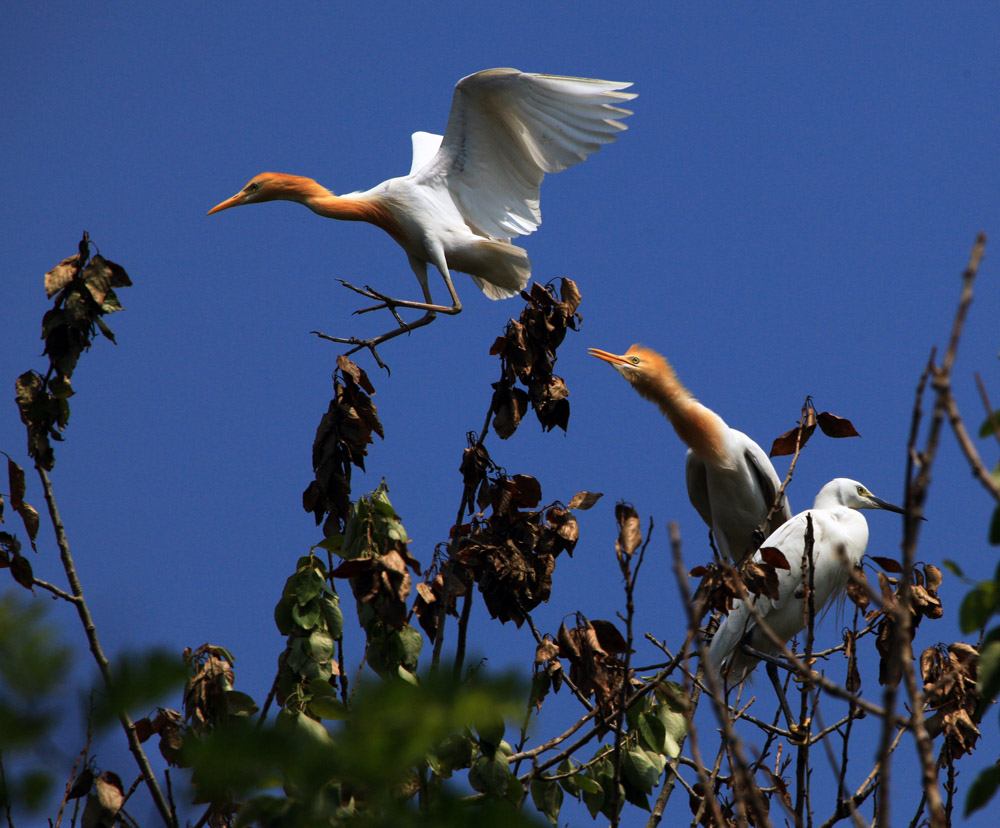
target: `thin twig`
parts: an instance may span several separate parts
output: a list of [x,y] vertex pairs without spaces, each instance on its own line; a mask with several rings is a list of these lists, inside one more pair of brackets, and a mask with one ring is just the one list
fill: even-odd
[[[102,650],[95,625],[84,597],[61,518],[55,500],[51,481],[45,469],[36,463],[36,469],[40,477],[51,521],[54,529],[62,563],[74,597],[74,601],[92,653],[107,688],[112,691],[114,682],[109,662]],[[136,733],[134,724],[126,711],[120,709],[118,717],[125,731],[129,747],[139,767],[155,805],[166,825],[175,828],[177,824],[176,816],[170,809]]]

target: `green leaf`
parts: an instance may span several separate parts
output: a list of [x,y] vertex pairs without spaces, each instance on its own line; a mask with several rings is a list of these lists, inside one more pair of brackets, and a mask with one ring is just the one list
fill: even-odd
[[505,729],[505,723],[502,716],[492,715],[478,722],[476,726],[476,731],[479,737],[480,748],[485,756],[492,757],[502,742]]
[[319,629],[315,629],[310,635],[308,639],[309,643],[309,651],[313,658],[319,661],[327,661],[332,658],[334,651],[334,641],[329,632]]
[[991,520],[989,530],[988,540],[991,545],[1000,545],[1000,505],[994,509]]
[[643,810],[650,811],[649,801],[646,793],[630,784],[629,780],[625,777],[622,787],[624,794],[625,800],[631,804],[643,809]]
[[328,536],[315,545],[318,547],[338,555],[340,555],[344,541],[344,536],[340,534],[337,534]]
[[985,419],[979,430],[979,437],[984,438],[993,435],[995,432],[994,422],[1000,422],[1000,409]]
[[491,758],[482,755],[475,761],[470,769],[468,780],[470,785],[477,791],[497,797],[504,797],[512,775],[506,758],[498,752]]
[[592,818],[596,818],[603,808],[605,799],[604,788],[595,778],[590,775],[593,769],[591,767],[588,771],[586,776],[578,781],[583,800]]
[[978,672],[978,684],[981,697],[981,703],[984,704],[995,699],[1000,691],[1000,641],[992,640],[981,648]]
[[235,690],[229,690],[225,692],[225,701],[227,713],[231,716],[249,716],[255,714],[259,708],[253,698],[246,694]]
[[315,601],[310,601],[304,605],[297,602],[292,602],[290,615],[294,623],[305,630],[312,630],[317,626],[321,617],[321,611],[319,603]]
[[625,777],[638,789],[646,793],[650,793],[657,782],[659,777],[659,771],[648,753],[639,749],[623,752],[622,761],[622,767]]
[[329,682],[321,679],[314,679],[309,682],[308,688],[312,697],[309,701],[307,706],[310,713],[320,719],[335,720],[345,720],[349,718],[350,710],[336,697],[336,692]]
[[998,607],[998,598],[1000,594],[997,583],[992,581],[982,581],[973,588],[963,599],[960,609],[960,625],[964,634],[972,633],[982,628]]
[[285,596],[276,604],[274,612],[274,618],[277,629],[283,635],[289,635],[294,627],[296,623],[292,615],[292,607],[297,605],[293,596]]
[[325,595],[321,598],[319,604],[328,631],[333,639],[340,639],[343,634],[343,615],[339,606],[339,600],[334,596]]
[[973,782],[968,791],[965,804],[965,817],[986,805],[993,797],[1000,783],[1000,766],[994,765],[982,771]]
[[564,791],[579,800],[579,787],[576,780],[583,774],[566,775],[571,773],[578,765],[567,757],[560,764],[557,769],[558,775],[557,781]]
[[585,774],[577,774],[572,778],[581,792],[585,794],[587,793],[594,794],[600,793],[603,799],[603,789],[599,782]]
[[308,569],[300,570],[294,577],[294,591],[299,604],[305,604],[323,593],[327,584],[322,575],[314,568],[310,566]]
[[954,561],[946,558],[943,562],[943,566],[950,572],[960,578],[964,578],[964,573],[960,566]]
[[449,777],[454,770],[467,768],[471,765],[475,748],[475,743],[467,734],[449,734],[435,747],[434,752],[440,765],[440,774],[445,778]]
[[393,636],[398,643],[400,651],[399,660],[409,671],[415,672],[423,643],[423,638],[418,630],[409,625],[405,625],[395,632]]
[[537,777],[532,780],[530,791],[533,803],[540,813],[544,815],[553,826],[558,826],[558,817],[563,800],[563,791],[557,783],[553,780],[542,777]]
[[667,745],[666,741],[667,735],[665,725],[655,714],[644,713],[639,716],[638,723],[638,729],[643,741],[648,748],[658,753],[665,753]]

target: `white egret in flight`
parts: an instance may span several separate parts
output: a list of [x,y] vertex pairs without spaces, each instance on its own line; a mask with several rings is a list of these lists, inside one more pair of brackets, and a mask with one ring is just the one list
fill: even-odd
[[[634,345],[622,356],[591,348],[589,353],[613,366],[642,396],[656,404],[667,418],[682,441],[687,444],[686,475],[689,500],[712,531],[722,557],[738,565],[759,546],[760,530],[777,496],[781,483],[766,453],[747,435],[728,426],[721,417],[696,400],[678,379],[671,365],[658,353],[639,345]],[[768,535],[792,516],[788,501],[785,496],[764,530]]]
[[[240,192],[209,210],[209,215],[236,206],[274,200],[297,201],[324,217],[369,222],[385,230],[405,251],[423,292],[424,302],[393,299],[369,288],[354,290],[380,303],[364,311],[388,308],[396,317],[399,327],[369,340],[327,338],[372,349],[376,344],[431,322],[437,313],[458,314],[462,308],[448,270],[468,273],[491,300],[512,297],[525,287],[532,274],[526,251],[510,243],[512,237],[531,233],[540,225],[539,188],[545,173],[556,173],[584,160],[627,127],[617,120],[632,113],[616,105],[636,97],[623,91],[630,83],[526,73],[505,67],[478,72],[457,82],[444,136],[421,132],[413,133],[413,159],[409,175],[390,179],[367,191],[338,196],[307,177],[268,172],[255,176]],[[430,263],[443,277],[452,302],[451,306],[433,303],[426,273]],[[405,324],[395,312],[397,307],[425,310],[425,316]]]

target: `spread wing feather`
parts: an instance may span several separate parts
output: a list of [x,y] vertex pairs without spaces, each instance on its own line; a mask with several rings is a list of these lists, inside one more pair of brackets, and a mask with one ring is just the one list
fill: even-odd
[[506,238],[533,232],[540,223],[539,187],[545,173],[558,172],[580,162],[627,127],[616,119],[632,113],[614,105],[635,98],[634,94],[621,92],[629,83],[524,73],[514,69],[491,69],[466,77],[457,83],[445,135],[436,154],[418,170],[415,157],[412,175],[417,183],[445,188],[468,223],[482,233],[495,238]]

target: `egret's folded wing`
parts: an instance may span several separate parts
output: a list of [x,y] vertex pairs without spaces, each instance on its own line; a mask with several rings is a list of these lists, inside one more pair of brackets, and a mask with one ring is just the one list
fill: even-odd
[[[775,501],[781,482],[770,460],[764,451],[754,442],[748,440],[748,444],[745,449],[744,456],[758,484],[769,510]],[[781,504],[764,530],[769,533],[774,531],[793,516],[787,496],[783,494]]]
[[514,69],[491,69],[466,77],[457,84],[445,134],[437,155],[414,175],[418,182],[446,187],[466,220],[481,232],[499,239],[530,233],[540,224],[539,186],[545,174],[566,169],[613,140],[626,126],[615,119],[632,114],[614,105],[635,98],[634,94],[621,92],[629,83],[524,73]]
[[706,463],[689,449],[686,456],[686,483],[690,501],[707,526],[713,527],[711,507],[708,491]]

